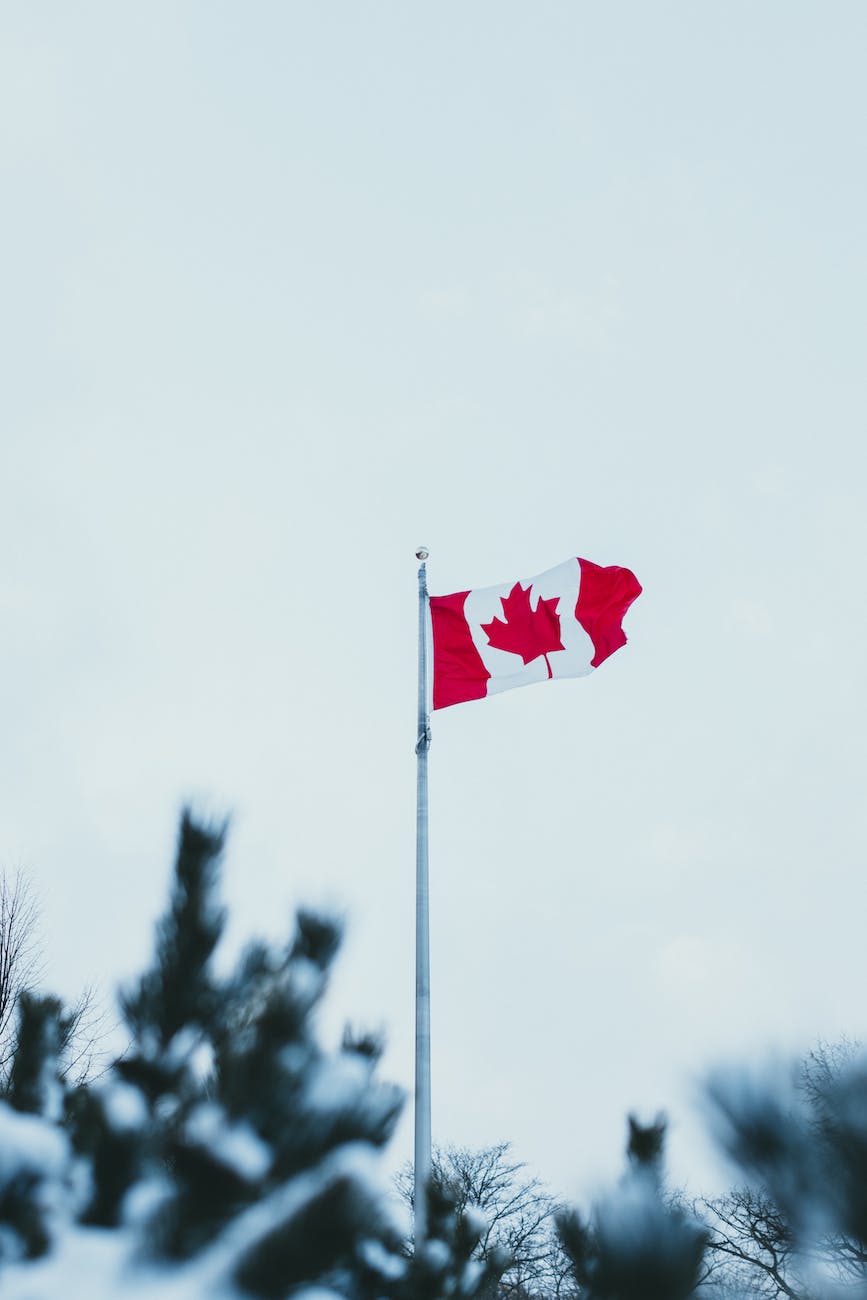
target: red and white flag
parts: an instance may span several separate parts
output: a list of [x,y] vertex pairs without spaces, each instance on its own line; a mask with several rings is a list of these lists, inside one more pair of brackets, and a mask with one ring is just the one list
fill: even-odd
[[574,557],[540,575],[522,581],[430,598],[433,650],[433,710],[439,709],[546,679],[587,675],[626,642],[621,620],[642,589],[631,570],[617,566],[603,567]]

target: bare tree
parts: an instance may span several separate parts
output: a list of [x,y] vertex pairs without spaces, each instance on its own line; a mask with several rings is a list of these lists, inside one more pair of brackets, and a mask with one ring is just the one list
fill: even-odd
[[706,1259],[706,1281],[718,1281],[722,1276],[730,1282],[750,1282],[751,1294],[774,1300],[781,1296],[793,1300],[809,1300],[809,1294],[797,1271],[797,1254],[793,1234],[786,1218],[767,1195],[750,1187],[737,1187],[722,1197],[700,1201],[697,1205],[710,1229]]
[[[37,990],[45,972],[39,936],[40,904],[30,879],[22,870],[11,873],[0,872],[0,1092],[8,1085],[18,1041],[18,1006],[22,995]],[[91,985],[84,989],[75,1002],[64,1009],[61,1018],[61,1077],[71,1085],[80,1084],[100,1073],[106,1064],[103,1045],[110,1032],[107,1015],[96,989]]]
[[97,987],[93,984],[86,986],[73,1004],[65,1008],[61,1020],[60,1079],[72,1086],[78,1086],[102,1076],[108,1068],[110,1057],[105,1047],[112,1034],[111,1019]]
[[42,977],[43,965],[38,942],[39,904],[29,878],[19,869],[12,874],[0,873],[0,1083],[5,1082],[10,1072],[17,1036],[17,1006],[21,994],[35,987]]
[[[550,1297],[554,1300],[565,1300],[576,1293],[569,1277],[569,1268],[554,1228],[554,1217],[560,1207],[540,1180],[527,1172],[527,1165],[513,1157],[510,1143],[504,1142],[478,1149],[458,1146],[435,1147],[432,1159],[432,1182],[449,1190],[459,1213],[474,1207],[481,1211],[486,1224],[476,1251],[478,1258],[487,1262],[493,1260],[510,1261],[499,1268],[496,1295],[504,1300],[523,1300],[530,1297]],[[413,1179],[411,1166],[404,1166],[396,1180],[399,1193],[410,1206],[413,1200]]]

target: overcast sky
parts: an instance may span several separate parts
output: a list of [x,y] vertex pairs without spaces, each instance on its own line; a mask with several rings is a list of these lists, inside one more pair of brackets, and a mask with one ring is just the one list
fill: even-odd
[[[431,755],[434,1137],[473,1145],[506,1138],[560,1191],[577,1194],[619,1168],[626,1110],[670,1110],[675,1175],[699,1180],[709,1167],[694,1135],[694,1087],[710,1064],[867,1032],[865,1021],[865,355],[867,304],[864,59],[867,13],[861,2],[447,3],[113,2],[0,7],[0,544],[0,863],[29,868],[41,894],[49,982],[69,995],[92,979],[108,990],[146,959],[165,894],[180,803],[234,818],[225,876],[234,948],[253,933],[284,934],[297,901],[325,902],[347,913],[350,937],[326,1017],[330,1033],[347,1017],[388,1030],[387,1075],[412,1086],[416,544],[427,543],[432,593],[515,580],[577,555],[633,568],[646,590],[626,619],[630,643],[589,679],[532,687],[436,714]],[[411,1147],[409,1111],[394,1158]]]

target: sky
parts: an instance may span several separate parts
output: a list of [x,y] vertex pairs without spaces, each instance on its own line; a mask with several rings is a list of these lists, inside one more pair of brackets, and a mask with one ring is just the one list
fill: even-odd
[[[506,1139],[561,1195],[576,1196],[619,1171],[627,1111],[669,1113],[672,1176],[696,1189],[718,1176],[702,1138],[701,1081],[715,1064],[806,1051],[818,1038],[863,1037],[865,860],[864,511],[867,309],[864,6],[853,2],[610,3],[301,3],[156,0],[146,5],[0,5],[0,865],[27,868],[40,896],[48,982],[68,997],[95,981],[107,996],[149,957],[183,803],[233,824],[224,870],[229,955],[255,934],[282,939],[300,902],[338,909],[349,930],[322,1027],[334,1036],[344,1021],[386,1030],[385,1075],[412,1089],[417,545],[425,543],[433,594],[515,580],[577,556],[633,568],[645,590],[625,621],[630,643],[588,679],[531,687],[435,714],[431,758],[433,1137],[474,1146]],[[409,1107],[391,1158],[411,1152]]]

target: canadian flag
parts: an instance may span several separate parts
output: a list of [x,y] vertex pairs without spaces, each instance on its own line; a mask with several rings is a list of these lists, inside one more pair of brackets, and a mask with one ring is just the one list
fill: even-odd
[[433,710],[547,679],[587,675],[627,641],[621,621],[642,589],[631,570],[617,566],[601,567],[584,559],[572,558],[540,575],[516,582],[429,598],[433,646]]

